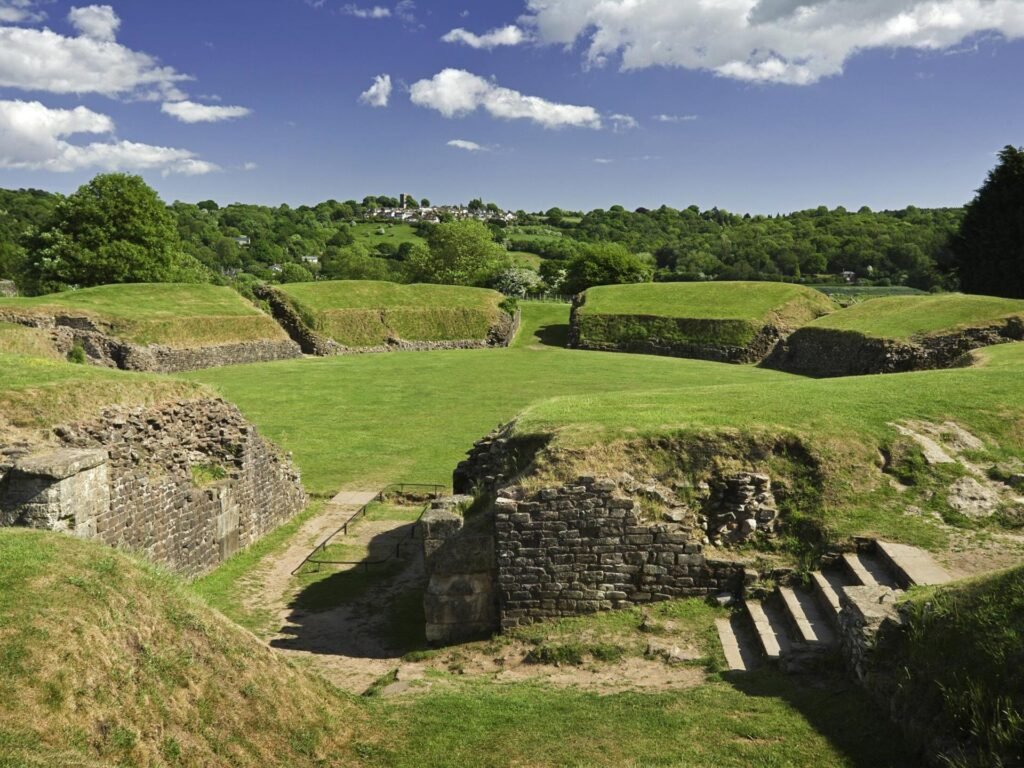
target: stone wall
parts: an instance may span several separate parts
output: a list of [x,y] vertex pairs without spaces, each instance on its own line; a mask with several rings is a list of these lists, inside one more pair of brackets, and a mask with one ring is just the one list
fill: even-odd
[[396,339],[385,345],[366,347],[348,347],[315,330],[308,318],[304,318],[302,312],[290,297],[272,286],[262,285],[254,289],[256,296],[265,301],[274,317],[304,353],[319,356],[365,354],[404,351],[429,351],[507,347],[514,341],[521,324],[521,311],[517,310],[514,316],[502,313],[502,319],[490,328],[487,339],[474,339],[434,341],[411,341]]
[[34,453],[24,446],[0,450],[0,524],[66,531],[138,553],[189,577],[202,574],[302,510],[306,501],[299,475],[290,461],[256,431],[233,405],[214,399],[182,402],[146,409],[110,408],[95,420],[55,428],[53,435],[62,448]]
[[818,378],[905,372],[956,367],[969,364],[969,352],[980,348],[1024,339],[1024,319],[1012,318],[986,327],[961,330],[954,333],[925,337],[906,342],[868,337],[859,333],[820,328],[805,328],[797,331],[775,349],[762,364],[766,367]]
[[91,364],[125,370],[169,373],[238,364],[258,363],[300,357],[302,353],[298,345],[288,339],[262,340],[184,348],[174,348],[162,345],[142,345],[126,342],[112,336],[89,317],[72,315],[25,315],[9,311],[0,311],[0,320],[48,331],[55,350],[65,357],[75,345],[81,346]]
[[743,364],[761,362],[786,334],[774,326],[766,325],[759,329],[751,341],[744,345],[732,345],[710,341],[704,342],[683,340],[705,335],[709,338],[722,336],[724,332],[742,333],[749,330],[749,325],[743,321],[714,320],[638,315],[589,315],[580,311],[585,303],[585,293],[574,297],[570,319],[569,348],[596,351],[623,352],[708,360],[716,362]]

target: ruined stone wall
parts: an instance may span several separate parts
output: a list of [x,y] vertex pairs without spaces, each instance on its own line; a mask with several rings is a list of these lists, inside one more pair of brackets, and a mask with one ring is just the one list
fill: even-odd
[[88,317],[71,315],[24,315],[8,311],[0,311],[0,320],[35,328],[49,332],[52,344],[59,355],[66,356],[75,345],[81,346],[90,362],[97,365],[125,370],[168,373],[240,364],[258,363],[300,357],[302,353],[298,345],[289,339],[262,340],[184,348],[174,348],[162,345],[140,345],[123,341],[112,336]]
[[620,495],[616,482],[581,476],[575,485],[544,489],[522,500],[503,495],[496,501],[494,518],[501,627],[508,628],[544,619],[608,610],[670,599],[741,591],[746,571],[741,563],[708,561],[700,541],[703,533],[679,523],[651,523],[641,520],[634,500]]
[[968,363],[971,350],[1024,339],[1024,320],[1012,318],[983,328],[967,329],[947,334],[925,337],[907,342],[867,337],[855,332],[818,328],[800,329],[778,346],[764,362],[763,366],[798,374],[820,378],[904,372],[958,367]]
[[575,296],[570,317],[569,348],[596,351],[621,352],[708,360],[716,362],[740,364],[756,363],[764,359],[784,336],[782,331],[770,325],[763,326],[747,345],[732,345],[710,341],[702,342],[684,340],[706,334],[709,338],[746,331],[749,325],[741,321],[707,320],[640,315],[602,315],[586,314],[580,311],[584,305],[585,294]]
[[95,420],[55,428],[55,436],[63,449],[24,456],[25,449],[5,452],[7,469],[0,472],[0,523],[66,531],[139,553],[186,576],[201,575],[303,509],[306,500],[299,475],[289,459],[258,434],[237,409],[222,400],[183,401],[154,408],[110,408]]

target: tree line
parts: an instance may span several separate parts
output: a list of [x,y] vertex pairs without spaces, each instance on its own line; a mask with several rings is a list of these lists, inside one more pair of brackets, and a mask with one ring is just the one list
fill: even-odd
[[[963,289],[997,295],[1024,295],[1024,152],[1008,145],[974,201],[964,208],[881,211],[820,208],[783,215],[753,216],[696,207],[627,210],[621,206],[577,214],[557,209],[535,214],[517,213],[517,222],[446,221],[414,225],[417,236],[398,244],[357,238],[355,225],[379,208],[399,205],[398,198],[368,196],[361,201],[327,201],[314,206],[219,205],[213,201],[165,205],[140,177],[105,173],[67,197],[36,190],[0,191],[0,278],[13,278],[26,293],[39,293],[110,282],[165,281],[235,282],[243,286],[258,281],[294,282],[317,279],[367,279],[488,286],[519,295],[536,291],[574,293],[596,284],[646,281],[765,280],[815,283],[848,276],[873,285],[905,285],[926,290]],[[543,259],[536,270],[516,266],[510,252],[534,253]],[[473,200],[473,210],[501,210],[495,205]],[[407,205],[429,204],[406,194]]]

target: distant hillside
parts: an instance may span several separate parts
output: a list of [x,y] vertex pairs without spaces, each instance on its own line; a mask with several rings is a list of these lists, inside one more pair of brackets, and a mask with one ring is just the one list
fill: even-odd
[[117,551],[62,534],[0,529],[0,764],[7,766],[253,766],[284,765],[288,766],[359,765],[347,745],[364,718],[354,702],[320,679],[296,669],[269,648],[191,595],[180,581]]
[[727,362],[754,362],[764,357],[779,338],[822,315],[835,310],[837,306],[822,293],[805,287],[780,283],[734,282],[736,283],[674,283],[604,286],[588,290],[574,311],[572,332],[575,346],[586,349],[637,352],[709,359]]
[[469,340],[484,341],[506,315],[500,307],[503,297],[497,292],[483,289],[435,285],[405,285],[374,281],[327,281],[323,282],[282,285],[279,289],[294,301],[307,323],[316,331],[347,347],[377,347],[399,340],[410,342],[435,342]]

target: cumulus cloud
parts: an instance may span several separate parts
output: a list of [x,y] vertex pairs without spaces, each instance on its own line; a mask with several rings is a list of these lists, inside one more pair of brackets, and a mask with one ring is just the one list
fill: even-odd
[[219,170],[216,165],[199,159],[191,151],[120,140],[97,142],[81,145],[72,144],[66,139],[78,135],[108,135],[114,133],[115,125],[111,118],[83,107],[72,109],[51,109],[38,102],[14,101],[0,101],[0,168],[6,168],[68,172],[83,169],[98,169],[108,171],[159,170],[165,174],[199,175]]
[[846,61],[858,51],[882,48],[946,50],[981,32],[996,32],[1011,40],[1024,37],[1024,4],[1019,0],[719,0],[633,0],[624,3],[605,0],[527,0],[527,14],[523,20],[542,42],[569,46],[583,40],[590,65],[601,65],[614,58],[627,70],[659,66],[704,70],[726,77],[747,81],[805,85],[842,72]]
[[348,4],[342,7],[341,12],[346,15],[361,19],[378,19],[389,18],[393,15],[389,8],[378,6],[367,8],[360,7],[353,4]]
[[114,41],[121,22],[111,6],[107,5],[93,5],[85,7],[73,7],[68,16],[69,21],[81,35],[102,42],[109,42]]
[[73,37],[64,36],[47,29],[0,27],[0,87],[65,94],[97,93],[113,97],[126,96],[157,98],[181,97],[176,85],[191,78],[165,66],[149,55],[132,50],[109,39],[88,36],[94,34],[113,34],[118,22],[107,17],[107,27],[102,20],[104,13],[95,13],[97,5],[89,8],[92,14],[79,17],[81,29],[89,28],[91,33]]
[[19,23],[40,21],[46,16],[41,12],[36,11],[34,7],[36,4],[35,0],[0,0],[0,23]]
[[653,119],[657,122],[675,124],[688,122],[692,122],[698,120],[698,115],[682,115],[660,114],[654,116]]
[[627,114],[612,114],[608,118],[612,124],[614,132],[623,132],[635,129],[639,127],[639,122],[633,117]]
[[387,74],[376,76],[370,88],[363,92],[359,97],[360,102],[375,108],[383,108],[388,106],[393,87],[391,77]]
[[448,118],[463,117],[481,108],[494,117],[504,119],[528,119],[547,128],[580,127],[599,129],[602,125],[600,114],[592,107],[560,104],[503,87],[467,71],[448,68],[429,79],[420,80],[412,85],[410,92],[412,102],[419,106],[436,110]]
[[510,25],[486,33],[482,35],[478,35],[462,28],[455,28],[442,37],[442,41],[448,43],[461,43],[476,49],[484,49],[488,50],[502,46],[517,46],[527,41],[527,37],[521,28],[514,25]]
[[490,151],[489,149],[475,142],[461,139],[457,139],[447,142],[447,146],[467,151],[473,153]]
[[196,103],[188,100],[165,103],[162,106],[161,111],[176,118],[182,122],[190,124],[205,122],[218,122],[245,117],[251,114],[251,109],[239,106],[215,106]]

